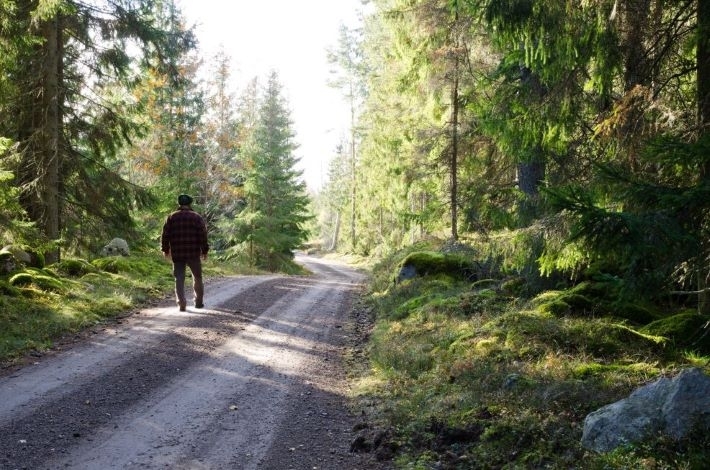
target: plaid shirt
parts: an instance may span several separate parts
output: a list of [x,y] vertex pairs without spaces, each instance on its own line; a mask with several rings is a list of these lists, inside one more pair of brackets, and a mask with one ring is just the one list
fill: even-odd
[[182,205],[178,210],[169,215],[163,227],[161,238],[161,248],[164,253],[170,253],[173,260],[183,261],[198,258],[202,255],[206,255],[209,249],[207,237],[207,232],[205,223],[201,216],[188,207]]

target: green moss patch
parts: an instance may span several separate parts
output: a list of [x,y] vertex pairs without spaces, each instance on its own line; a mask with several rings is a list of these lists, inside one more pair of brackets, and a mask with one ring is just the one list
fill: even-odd
[[41,290],[48,291],[61,292],[65,290],[65,287],[60,279],[53,273],[47,270],[41,269],[36,269],[28,268],[28,269],[11,276],[9,280],[9,284],[16,287],[24,287],[35,286]]
[[71,277],[80,277],[90,273],[96,272],[99,269],[84,259],[64,259],[54,266],[57,271],[62,274]]
[[475,280],[479,269],[476,262],[457,254],[447,254],[430,251],[421,251],[411,253],[402,260],[395,274],[395,279],[403,268],[408,267],[414,268],[417,276],[426,276],[443,275],[458,279]]
[[710,354],[710,317],[700,315],[693,311],[687,311],[652,322],[639,330],[647,334],[666,338],[673,342],[677,347],[698,351],[703,354]]
[[99,269],[107,272],[116,274],[118,273],[131,271],[131,266],[129,260],[123,257],[107,257],[103,258],[99,258],[92,261],[92,265]]
[[16,297],[21,295],[21,291],[16,287],[11,284],[5,280],[0,280],[0,296]]

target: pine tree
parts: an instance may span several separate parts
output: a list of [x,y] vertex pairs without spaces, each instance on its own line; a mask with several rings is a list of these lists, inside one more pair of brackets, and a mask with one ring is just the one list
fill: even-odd
[[306,240],[308,235],[302,225],[309,219],[306,213],[308,205],[304,182],[300,180],[301,173],[294,168],[298,161],[294,154],[296,147],[289,110],[282,94],[282,88],[276,72],[272,72],[268,79],[267,86],[260,104],[258,119],[249,140],[245,143],[243,154],[248,170],[244,188],[246,206],[236,219],[238,241],[246,247],[250,261],[253,265],[273,271],[286,268],[292,259],[294,250]]

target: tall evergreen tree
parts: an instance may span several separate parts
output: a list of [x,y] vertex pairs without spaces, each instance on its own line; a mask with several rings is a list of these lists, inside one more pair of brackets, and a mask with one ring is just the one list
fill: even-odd
[[[138,129],[130,93],[139,57],[153,57],[158,65],[174,48],[169,47],[172,42],[179,48],[190,42],[190,34],[172,35],[156,26],[154,13],[163,3],[150,0],[132,0],[121,3],[35,0],[27,2],[9,2],[10,31],[22,38],[14,54],[15,63],[6,65],[3,76],[12,77],[13,95],[0,121],[2,133],[17,143],[20,157],[14,166],[22,192],[21,201],[31,219],[35,221],[45,240],[55,242],[61,239],[89,246],[93,240],[128,233],[133,225],[129,210],[144,198],[137,187],[130,185],[105,163],[121,146],[126,144]],[[48,262],[57,261],[60,250],[52,248],[47,255]],[[149,51],[160,51],[160,55],[151,55]]]
[[[198,73],[202,63],[197,53],[195,43],[183,48],[173,42],[188,32],[181,13],[172,0],[168,0],[158,19],[161,28],[170,32],[169,55],[165,57],[162,63],[149,63],[145,69],[140,89],[139,102],[145,113],[147,129],[140,151],[131,150],[130,158],[139,160],[142,169],[152,177],[152,185],[158,185],[162,194],[174,194],[178,192],[188,192],[202,196],[202,189],[206,179],[206,153],[205,144],[201,137],[202,121],[206,110],[204,92],[199,82]],[[155,51],[154,58],[167,51]],[[169,197],[171,204],[174,197]],[[201,196],[199,202],[204,202]]]
[[600,62],[605,55],[615,65],[594,74],[609,92],[600,94],[599,106],[587,125],[595,130],[597,180],[573,181],[569,188],[551,188],[554,202],[574,217],[574,234],[592,260],[603,260],[607,267],[624,280],[627,292],[648,297],[656,297],[671,290],[699,296],[699,310],[703,311],[704,280],[707,274],[707,241],[708,185],[703,179],[703,168],[707,161],[707,134],[696,112],[701,107],[703,30],[701,2],[630,1],[608,2],[603,17],[607,33],[597,37],[595,58]]
[[265,91],[259,107],[258,119],[249,140],[244,144],[243,155],[248,167],[244,190],[247,205],[237,218],[238,241],[245,245],[252,264],[272,271],[286,267],[293,256],[293,252],[308,237],[303,225],[307,220],[308,197],[305,192],[305,183],[300,179],[301,173],[294,168],[298,161],[294,154],[296,147],[290,113],[282,93],[282,87],[276,72],[272,72],[268,79]]
[[[415,223],[427,225],[434,230],[442,229],[446,223],[446,207],[441,189],[444,180],[439,173],[437,159],[444,154],[438,144],[445,140],[431,137],[445,135],[445,118],[438,95],[429,92],[434,88],[427,74],[429,44],[427,34],[418,29],[417,16],[421,1],[414,4],[397,0],[376,1],[379,12],[367,19],[365,47],[368,73],[368,93],[358,125],[362,133],[358,163],[360,179],[358,205],[358,252],[370,253],[380,245],[385,249],[401,246]],[[412,200],[419,200],[422,193],[431,210],[413,210]]]
[[[160,0],[160,9],[154,12],[154,26],[165,33],[166,37],[163,49],[148,51],[133,86],[133,95],[139,115],[135,119],[141,126],[139,135],[133,139],[130,146],[122,150],[113,163],[131,183],[147,189],[155,202],[147,210],[136,211],[134,219],[138,222],[141,232],[149,236],[159,231],[161,220],[155,217],[155,212],[164,213],[174,208],[176,194],[187,193],[193,195],[202,213],[209,198],[205,189],[211,180],[207,176],[208,158],[203,119],[205,115],[205,92],[199,77],[202,64],[192,33],[174,0]],[[212,231],[211,217],[207,228]]]

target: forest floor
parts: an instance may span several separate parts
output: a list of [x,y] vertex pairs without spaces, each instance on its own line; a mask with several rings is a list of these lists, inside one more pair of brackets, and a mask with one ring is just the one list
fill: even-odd
[[299,259],[314,275],[308,276],[243,276],[215,279],[207,283],[204,310],[188,306],[187,312],[179,312],[170,298],[58,344],[52,352],[0,369],[0,469],[131,469],[387,469],[392,463],[375,459],[374,453],[351,451],[360,430],[369,428],[368,417],[351,407],[345,358],[362,349],[364,334],[354,305],[364,276],[345,266],[311,257]]

